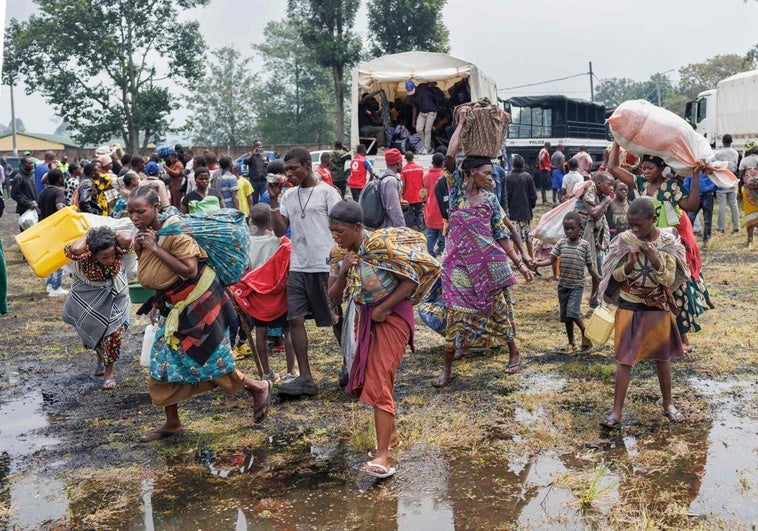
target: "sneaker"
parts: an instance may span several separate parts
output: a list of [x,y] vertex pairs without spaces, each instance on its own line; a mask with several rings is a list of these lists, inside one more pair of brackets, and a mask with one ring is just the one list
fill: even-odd
[[49,290],[48,295],[51,297],[58,297],[68,295],[69,291],[62,288],[57,288],[59,289],[53,289]]
[[290,381],[282,384],[279,388],[278,393],[280,394],[292,396],[303,396],[301,395],[314,396],[317,392],[317,388],[316,384],[308,385],[303,377],[299,376]]
[[287,383],[291,382],[296,379],[299,375],[300,374],[296,371],[293,375],[293,373],[287,373],[282,379],[282,383]]
[[46,284],[46,292],[49,294],[53,289],[51,285],[50,284]]

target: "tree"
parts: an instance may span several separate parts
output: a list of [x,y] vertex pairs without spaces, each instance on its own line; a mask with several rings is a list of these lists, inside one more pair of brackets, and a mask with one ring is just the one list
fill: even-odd
[[628,78],[604,78],[599,81],[595,95],[595,100],[604,104],[609,107],[614,107],[618,105],[629,98],[628,95],[636,91],[638,82]]
[[679,91],[683,93],[690,99],[694,99],[700,91],[716,88],[716,84],[723,79],[740,72],[754,67],[754,63],[746,64],[746,57],[735,54],[728,54],[715,56],[701,63],[690,64],[679,69],[680,76]]
[[[24,133],[27,131],[25,125],[21,119],[16,117],[15,121],[16,131],[20,133]],[[11,128],[13,127],[12,122],[10,122],[8,127]]]
[[255,94],[256,85],[255,80],[248,67],[251,61],[250,57],[243,57],[239,51],[232,47],[224,47],[212,52],[216,59],[208,62],[208,68],[204,76],[194,85],[188,101],[191,117],[187,127],[191,128],[194,143],[212,146],[235,146],[251,144],[255,133],[255,111],[256,107]]
[[304,43],[311,52],[316,63],[331,70],[337,113],[337,140],[342,141],[344,137],[345,119],[344,103],[345,97],[345,71],[358,61],[362,45],[360,39],[352,31],[360,0],[288,0],[288,13],[293,20]]
[[449,51],[449,33],[442,19],[442,10],[447,0],[372,0],[368,6],[369,29],[372,36],[372,55],[377,56],[415,50],[446,53]]
[[34,0],[40,11],[23,23],[17,50],[24,61],[20,68],[27,75],[27,92],[39,91],[62,118],[76,131],[75,138],[83,143],[99,143],[117,135],[122,137],[127,150],[134,152],[138,147],[140,134],[148,141],[157,140],[167,131],[171,97],[165,84],[170,79],[182,84],[197,78],[202,73],[201,60],[205,45],[197,21],[177,23],[180,11],[207,4],[209,0]]
[[330,89],[330,72],[315,61],[311,52],[297,35],[297,28],[293,22],[285,20],[281,22],[272,21],[264,28],[265,42],[252,47],[260,54],[268,73],[263,84],[256,93],[258,108],[258,129],[267,143],[328,143],[332,141],[336,123],[333,98]]

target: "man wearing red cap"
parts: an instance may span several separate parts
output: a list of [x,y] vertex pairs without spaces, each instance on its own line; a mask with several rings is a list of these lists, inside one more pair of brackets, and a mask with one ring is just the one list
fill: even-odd
[[380,185],[380,194],[385,210],[385,218],[382,227],[405,227],[405,222],[400,200],[402,192],[402,182],[398,175],[401,169],[403,159],[403,155],[398,149],[392,148],[385,151],[385,161],[387,168],[381,178]]

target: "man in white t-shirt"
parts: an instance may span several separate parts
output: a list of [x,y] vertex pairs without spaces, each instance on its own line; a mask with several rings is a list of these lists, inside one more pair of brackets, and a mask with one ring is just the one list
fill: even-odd
[[[737,190],[738,186],[736,182],[733,187],[727,188],[717,188],[716,193],[718,204],[717,230],[723,234],[725,231],[726,206],[729,206],[732,221],[733,233],[739,232],[739,211],[737,203]],[[728,162],[728,169],[737,176],[739,155],[737,151],[731,147],[732,141],[732,137],[729,133],[722,136],[723,149],[718,150],[715,154],[715,158],[720,161]]]
[[568,166],[569,172],[564,177],[562,183],[563,192],[562,195],[562,201],[565,201],[573,197],[574,187],[578,184],[584,182],[584,176],[578,172],[578,161],[575,157],[568,160]]
[[296,378],[284,382],[279,388],[279,393],[292,396],[316,395],[317,387],[311,375],[308,356],[308,338],[305,326],[305,316],[312,316],[319,328],[338,324],[338,315],[336,309],[331,307],[327,294],[329,271],[328,258],[334,242],[329,227],[328,211],[341,199],[336,189],[317,179],[313,173],[310,153],[302,148],[292,148],[284,157],[285,170],[290,181],[295,185],[283,194],[281,184],[268,183],[273,230],[278,237],[284,235],[289,226],[291,230],[291,255],[287,291],[289,329],[300,373]]

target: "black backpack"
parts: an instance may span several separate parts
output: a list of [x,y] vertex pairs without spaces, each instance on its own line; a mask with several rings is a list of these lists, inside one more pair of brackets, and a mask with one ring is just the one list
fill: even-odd
[[381,227],[385,220],[386,212],[381,195],[381,183],[386,177],[390,177],[392,174],[385,174],[380,178],[369,181],[363,189],[359,197],[358,202],[362,209],[363,213],[363,225],[370,229],[375,229]]

